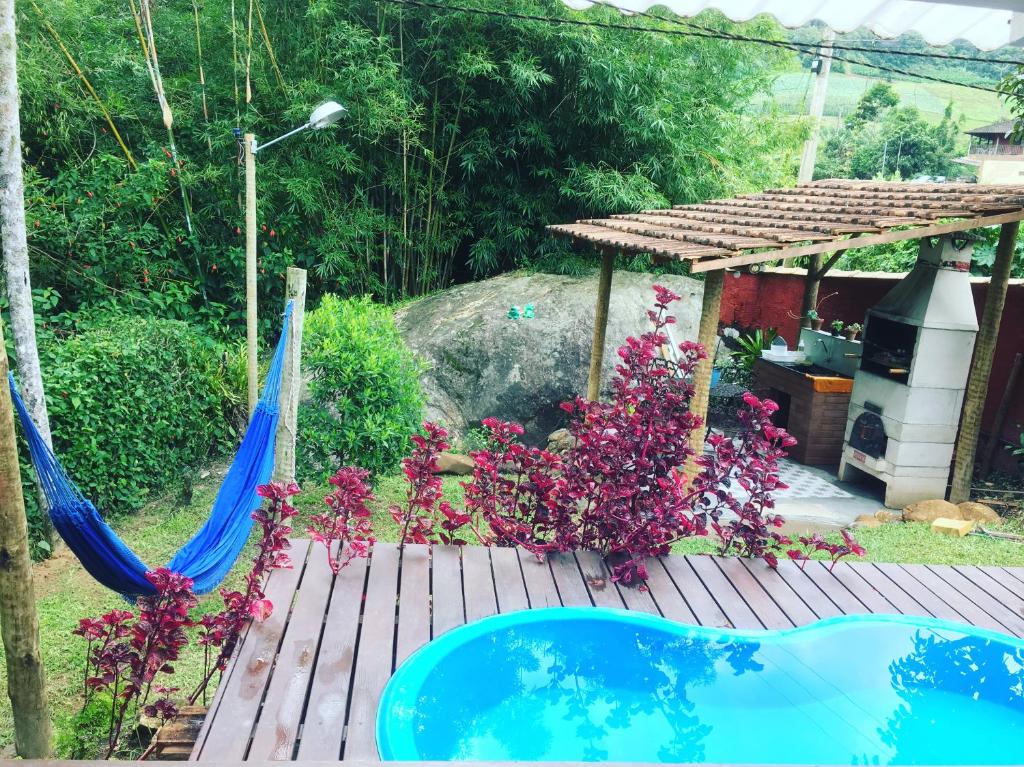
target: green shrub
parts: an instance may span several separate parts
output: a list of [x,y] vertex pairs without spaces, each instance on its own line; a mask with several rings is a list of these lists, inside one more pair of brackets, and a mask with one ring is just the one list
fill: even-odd
[[344,300],[332,295],[325,295],[318,308],[305,318],[302,366],[311,377],[308,400],[300,407],[298,424],[297,471],[300,479],[326,476],[341,464],[357,464],[374,472],[392,471],[406,451],[409,435],[419,428],[422,411],[422,400],[418,379],[420,369],[400,337],[389,309],[372,302],[368,297]]
[[144,317],[113,316],[62,339],[41,335],[40,354],[55,452],[74,481],[103,514],[137,511],[151,492],[165,488],[191,466],[208,457],[214,448],[224,447],[235,434],[231,416],[237,402],[226,377],[221,346],[184,322]]

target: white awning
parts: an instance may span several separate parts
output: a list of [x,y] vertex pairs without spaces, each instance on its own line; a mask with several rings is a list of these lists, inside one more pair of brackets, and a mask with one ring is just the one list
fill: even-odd
[[[608,4],[630,11],[646,11],[655,6],[665,7],[680,16],[691,17],[709,8],[717,9],[733,21],[746,21],[760,14],[770,14],[786,27],[795,28],[816,20],[841,33],[864,27],[884,38],[893,38],[909,31],[916,31],[931,45],[943,45],[957,39],[965,39],[983,51],[1019,42],[1024,36],[1024,0],[946,0],[940,3],[929,0],[608,0]],[[588,0],[562,0],[567,6],[580,10],[593,6]]]

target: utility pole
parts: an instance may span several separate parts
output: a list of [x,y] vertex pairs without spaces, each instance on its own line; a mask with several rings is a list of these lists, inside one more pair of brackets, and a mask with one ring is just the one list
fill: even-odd
[[243,146],[245,170],[245,221],[246,233],[245,262],[247,353],[247,384],[249,416],[254,412],[258,398],[258,355],[257,298],[257,227],[256,174],[254,146],[255,136],[251,133],[246,133],[243,138]]
[[[6,286],[10,309],[10,320],[21,389],[28,411],[46,444],[52,448],[51,435],[45,399],[37,345],[26,230],[17,68],[17,47],[13,0],[1,0],[0,5],[0,221]],[[39,488],[40,516],[47,541],[52,547],[55,542],[44,495]]]
[[835,39],[835,32],[829,28],[825,28],[819,53],[815,60],[820,63],[816,75],[808,114],[812,119],[811,134],[804,144],[798,176],[798,183],[806,183],[812,181],[821,131],[821,123],[826,99],[829,75],[831,67],[833,46]]
[[[40,648],[38,619],[16,440],[11,393],[7,383],[8,361],[0,327],[0,418],[0,630],[6,660],[7,688],[13,715],[16,753],[24,759],[46,759],[51,754],[51,727],[45,691],[45,679]],[[0,0],[0,18],[10,18],[13,24],[13,0]]]

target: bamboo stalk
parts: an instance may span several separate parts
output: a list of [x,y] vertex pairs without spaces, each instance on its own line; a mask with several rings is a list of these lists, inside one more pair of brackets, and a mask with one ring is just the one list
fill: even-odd
[[58,32],[46,18],[44,13],[35,0],[28,0],[38,15],[44,27],[53,39],[71,67],[100,109],[111,132],[121,149],[131,169],[137,170],[137,164],[132,154],[114,123],[110,113],[105,104],[64,43]]
[[284,80],[270,39],[265,25],[261,9],[259,3],[255,1],[255,9],[263,40],[268,53],[270,63],[282,92],[287,92]]
[[[198,74],[201,93],[201,102],[205,127],[209,130],[209,119],[205,77],[203,63],[202,45],[199,15],[199,9],[197,1],[193,0],[193,7],[196,37]],[[212,140],[207,132],[207,137],[208,151],[212,154]]]

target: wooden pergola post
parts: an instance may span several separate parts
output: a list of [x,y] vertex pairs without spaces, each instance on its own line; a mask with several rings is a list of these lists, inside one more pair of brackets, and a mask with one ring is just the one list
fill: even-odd
[[304,320],[307,274],[305,269],[289,267],[287,273],[285,304],[291,299],[293,306],[284,355],[284,362],[279,400],[279,419],[276,436],[273,481],[288,483],[295,480],[297,425],[297,413],[302,385],[301,362],[301,348]]
[[611,287],[615,261],[616,251],[609,249],[604,249],[602,255],[602,261],[595,312],[587,390],[587,400],[592,401],[599,400],[601,387],[601,373],[603,362],[610,298]]
[[[691,447],[697,456],[701,455],[704,445],[712,376],[724,282],[725,269],[706,272],[703,289],[702,310],[698,332],[698,341],[705,349],[707,357],[698,363],[693,374],[694,394],[690,407],[690,412],[701,418],[704,425],[691,433]],[[696,475],[692,464],[688,468],[687,475],[691,478]]]
[[11,703],[14,722],[16,753],[26,759],[49,758],[51,750],[51,726],[45,692],[45,680],[40,649],[39,630],[25,511],[14,426],[13,408],[10,391],[7,385],[8,362],[0,326],[0,467],[0,628],[6,661],[8,696]]
[[974,354],[964,399],[959,434],[957,440],[950,497],[950,501],[957,503],[969,500],[982,417],[1009,279],[1019,227],[1019,221],[1002,224],[979,331],[975,344]]

